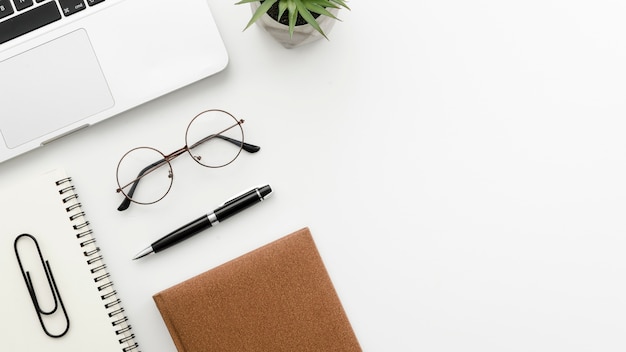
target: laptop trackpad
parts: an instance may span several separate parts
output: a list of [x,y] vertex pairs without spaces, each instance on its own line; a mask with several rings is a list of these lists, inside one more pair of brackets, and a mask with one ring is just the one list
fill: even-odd
[[10,85],[0,84],[1,109],[0,120],[0,130],[8,147],[13,148],[114,106],[114,101],[90,42],[86,30],[80,29],[6,60],[0,63],[0,76],[3,82],[11,82]]

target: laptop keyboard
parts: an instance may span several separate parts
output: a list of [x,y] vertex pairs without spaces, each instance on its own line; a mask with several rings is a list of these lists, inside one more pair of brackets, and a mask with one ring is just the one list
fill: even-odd
[[106,0],[58,0],[54,1],[38,0],[0,0],[0,44],[4,43],[42,27],[84,10],[89,6],[95,5]]

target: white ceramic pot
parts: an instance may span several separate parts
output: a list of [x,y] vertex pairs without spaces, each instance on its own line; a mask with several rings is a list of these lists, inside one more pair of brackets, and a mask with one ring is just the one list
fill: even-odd
[[[295,26],[293,36],[290,36],[289,27],[278,22],[266,13],[256,22],[259,25],[264,29],[282,45],[286,48],[292,48],[309,43],[324,37],[309,24]],[[327,37],[334,24],[336,21],[335,19],[327,16],[320,15],[316,20]],[[256,9],[260,6],[260,2],[253,2],[251,5],[252,13],[255,13]],[[339,10],[336,8],[332,8],[328,11],[336,17]]]

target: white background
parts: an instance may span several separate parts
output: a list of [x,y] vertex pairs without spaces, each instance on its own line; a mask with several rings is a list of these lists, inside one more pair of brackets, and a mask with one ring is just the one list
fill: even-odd
[[[0,164],[0,182],[10,182],[60,166],[72,175],[140,344],[144,352],[176,351],[151,295],[305,226],[309,226],[364,351],[624,351],[626,347],[625,221],[626,198],[626,43],[626,3],[617,0],[443,1],[353,1],[326,39],[291,51],[283,48],[256,25],[242,32],[251,14],[249,7],[226,0],[208,0],[231,57],[229,67],[221,73],[25,155]],[[244,119],[247,140],[263,147],[256,155],[243,155],[231,166],[217,170],[200,168],[189,158],[174,161],[175,183],[169,195],[158,204],[117,212],[115,169],[120,156],[133,146],[146,145],[168,152],[183,146],[185,126],[199,110],[221,107]],[[244,188],[268,182],[276,193],[265,202],[171,249],[137,262],[129,258],[161,235],[203,214]]]

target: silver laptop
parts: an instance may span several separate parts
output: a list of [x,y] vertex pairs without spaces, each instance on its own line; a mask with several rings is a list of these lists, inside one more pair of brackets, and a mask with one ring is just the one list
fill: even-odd
[[0,0],[0,162],[9,159],[179,88],[224,69],[228,62],[228,55],[205,0]]

